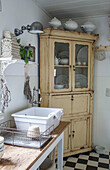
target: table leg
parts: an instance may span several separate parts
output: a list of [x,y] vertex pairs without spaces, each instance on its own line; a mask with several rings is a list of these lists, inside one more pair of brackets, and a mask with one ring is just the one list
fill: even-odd
[[58,144],[58,162],[57,160],[58,166],[58,170],[63,170],[63,141],[64,133],[62,133],[62,137]]

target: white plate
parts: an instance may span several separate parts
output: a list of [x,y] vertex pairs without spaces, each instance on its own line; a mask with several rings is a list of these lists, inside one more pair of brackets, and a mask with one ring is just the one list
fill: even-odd
[[79,51],[77,55],[77,61],[80,62],[86,62],[87,64],[88,54],[88,49],[87,51],[88,47],[87,46],[83,46],[85,47],[82,47]]
[[60,76],[56,77],[56,84],[62,84],[63,83],[64,84],[68,84],[69,79],[68,78],[66,75],[58,75]]
[[87,86],[87,77],[85,75],[81,74],[76,74],[75,77],[75,83],[77,88],[77,82],[79,82],[81,87],[82,88],[86,88]]

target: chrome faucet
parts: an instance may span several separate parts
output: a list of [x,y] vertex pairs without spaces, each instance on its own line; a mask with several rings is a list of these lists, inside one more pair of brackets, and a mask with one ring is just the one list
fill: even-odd
[[36,101],[36,91],[39,97],[40,93],[40,89],[36,89],[34,86],[33,91],[32,103],[32,107],[37,104],[40,104],[41,102],[41,98],[37,100],[39,101]]

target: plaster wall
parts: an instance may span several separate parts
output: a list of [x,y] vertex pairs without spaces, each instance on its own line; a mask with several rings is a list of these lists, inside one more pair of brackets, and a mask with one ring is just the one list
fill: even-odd
[[[2,10],[0,13],[0,23],[1,21],[0,28],[0,43],[3,36],[3,31],[8,30],[13,33],[14,33],[14,28],[18,28],[20,29],[23,25],[27,26],[27,25],[37,21],[41,22],[43,25],[45,29],[46,25],[50,19],[44,12],[37,6],[33,0],[1,0],[2,4]],[[11,118],[10,117],[11,113],[22,109],[27,107],[28,105],[27,99],[25,97],[23,93],[24,87],[25,77],[24,64],[23,62],[21,63],[16,63],[11,65],[6,69],[5,74],[7,82],[8,87],[11,92],[11,102],[10,102],[8,107],[5,109],[5,113],[0,116],[1,121],[4,121]],[[21,44],[25,46],[29,44],[30,43],[31,45],[36,47],[36,64],[38,56],[37,51],[37,35],[35,34],[30,34],[26,31],[21,35],[17,37],[21,39]],[[37,88],[37,69],[38,69],[37,65],[29,65],[28,68],[28,73],[30,76],[30,84],[32,90],[34,86]]]

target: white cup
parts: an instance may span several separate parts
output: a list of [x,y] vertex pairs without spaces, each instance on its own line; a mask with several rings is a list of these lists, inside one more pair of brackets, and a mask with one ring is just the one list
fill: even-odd
[[79,61],[78,60],[77,65],[81,65],[81,62]]
[[87,64],[84,60],[82,63],[85,67]]

